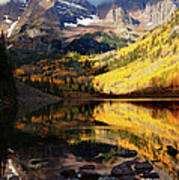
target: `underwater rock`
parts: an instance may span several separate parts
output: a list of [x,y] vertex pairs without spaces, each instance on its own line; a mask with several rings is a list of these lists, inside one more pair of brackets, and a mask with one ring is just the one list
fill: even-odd
[[114,177],[107,176],[105,177],[101,177],[97,180],[118,180],[118,178]]
[[98,180],[101,175],[96,172],[93,170],[82,170],[79,175],[80,180]]
[[124,163],[125,164],[121,163],[123,164],[120,164],[112,168],[111,175],[113,176],[117,176],[117,177],[129,175],[134,175],[134,173],[131,167],[128,165]]
[[146,178],[159,179],[160,178],[158,174],[159,173],[146,173],[140,177],[142,178]]
[[67,178],[74,178],[76,175],[76,173],[74,169],[66,169],[68,170],[63,170],[61,173],[61,175]]
[[153,166],[148,162],[147,161],[145,162],[137,162],[134,167],[137,173],[138,174],[152,171],[153,170]]
[[126,176],[123,176],[119,179],[122,180],[138,180],[133,176],[128,176],[130,175]]
[[28,163],[28,167],[33,168],[35,169],[40,168],[48,164],[48,161],[43,159],[31,159]]
[[129,158],[137,156],[137,151],[135,150],[123,149],[122,151],[116,154],[117,155],[124,158]]
[[90,169],[93,170],[95,169],[95,166],[93,165],[85,165],[81,167],[80,166],[80,170]]
[[21,179],[17,176],[14,176],[9,179],[10,180],[19,180]]

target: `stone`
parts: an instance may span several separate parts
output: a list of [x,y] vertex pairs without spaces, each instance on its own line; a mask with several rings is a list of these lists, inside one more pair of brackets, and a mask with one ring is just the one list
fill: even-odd
[[124,158],[129,158],[137,156],[137,151],[135,150],[123,149],[122,151],[116,154],[117,155]]
[[111,175],[113,176],[117,176],[117,177],[129,175],[134,175],[134,173],[131,167],[128,165],[124,163],[125,164],[121,164],[116,166],[112,168]]
[[167,147],[167,153],[172,156],[174,157],[178,154],[178,150],[173,147],[169,145]]
[[13,176],[8,180],[19,180],[21,179],[17,176]]
[[95,168],[95,166],[93,165],[85,165],[81,167],[80,166],[80,170],[89,169],[94,170]]
[[101,177],[97,180],[119,180],[115,177],[105,176],[107,177]]
[[138,174],[152,171],[153,170],[153,166],[148,162],[147,161],[145,162],[137,162],[134,167],[137,173]]
[[61,175],[67,178],[74,178],[76,175],[76,173],[74,169],[65,169],[67,170],[63,170],[61,173]]
[[125,165],[124,164],[128,166],[132,166],[133,165],[137,162],[135,158],[134,160],[126,161],[121,164]]
[[82,170],[79,175],[80,175],[80,180],[98,180],[98,179],[101,175],[96,172],[93,170]]
[[119,179],[122,180],[135,180],[137,179],[133,176],[123,176]]
[[28,167],[33,168],[35,169],[40,168],[47,165],[48,163],[48,161],[44,159],[31,159],[28,163]]
[[159,179],[160,178],[158,174],[159,173],[146,173],[142,176],[140,177],[142,178],[146,178]]

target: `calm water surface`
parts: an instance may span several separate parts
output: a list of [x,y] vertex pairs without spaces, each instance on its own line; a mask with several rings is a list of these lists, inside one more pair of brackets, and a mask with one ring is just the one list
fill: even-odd
[[[179,172],[179,155],[171,156],[167,151],[167,146],[169,145],[179,150],[179,102],[175,101],[161,102],[142,102],[100,101],[85,101],[75,101],[63,102],[45,107],[37,111],[20,118],[16,118],[16,110],[5,110],[0,112],[0,124],[1,134],[0,138],[1,162],[1,176],[5,171],[3,167],[9,157],[13,156],[16,165],[19,164],[21,168],[19,170],[26,179],[50,179],[52,180],[59,179],[58,174],[60,169],[67,167],[79,167],[86,164],[95,164],[100,173],[110,173],[112,167],[125,161],[121,158],[114,155],[124,149],[129,149],[138,151],[137,158],[151,162],[160,176],[160,179],[177,179]],[[12,155],[8,149],[15,151]]]

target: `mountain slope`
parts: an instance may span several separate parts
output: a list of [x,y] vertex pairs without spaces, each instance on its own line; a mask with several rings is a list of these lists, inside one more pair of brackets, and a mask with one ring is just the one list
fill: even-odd
[[96,13],[96,8],[86,0],[80,0],[82,1],[74,0],[28,0],[24,1],[16,0],[18,1],[11,0],[10,2],[4,5],[0,5],[0,13],[2,14],[2,18],[0,18],[0,22],[1,28],[6,25],[10,27],[13,23],[17,21],[16,25],[13,29],[13,33],[16,34],[20,31],[22,26],[26,24],[29,25],[35,24],[37,21],[49,23],[49,20],[53,22],[56,21],[57,25],[58,23],[59,28],[64,28],[68,26],[72,27],[78,25],[82,25],[87,22],[85,21],[91,22],[94,20]]
[[88,92],[97,95],[96,93],[115,96],[127,95],[136,96],[178,96],[179,94],[178,82],[179,48],[178,46],[179,42],[179,17],[179,11],[177,11],[170,22],[160,26],[151,31],[146,32],[137,42],[127,47],[121,49],[110,51],[106,53],[89,55],[83,56],[79,54],[72,52],[55,59],[43,59],[37,63],[33,63],[28,65],[22,66],[16,72],[17,76],[21,81],[30,83],[41,88],[49,91],[58,95],[59,92],[63,91],[64,95],[70,92],[70,96],[78,92]]
[[[110,72],[100,75],[94,78],[93,83],[96,91],[109,95],[121,95],[154,96],[158,95],[163,96],[179,96],[179,45],[179,11],[178,9],[170,22],[159,27],[151,31],[144,34],[140,41],[137,42],[126,48],[124,48],[119,51],[115,51],[111,52],[111,56],[105,64],[115,69]],[[101,60],[99,60],[97,64],[102,64]],[[120,67],[116,69],[116,67]]]
[[129,43],[132,43],[136,41],[133,39],[119,38],[113,31],[105,32],[98,31],[94,33],[87,33],[79,38],[72,41],[65,49],[68,53],[68,51],[73,51],[77,52],[81,54],[90,54],[94,53],[107,52],[107,51],[128,46]]

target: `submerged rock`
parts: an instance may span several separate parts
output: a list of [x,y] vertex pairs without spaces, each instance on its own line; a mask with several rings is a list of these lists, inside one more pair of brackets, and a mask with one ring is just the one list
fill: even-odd
[[10,180],[19,180],[21,179],[17,176],[14,176],[9,179]]
[[128,165],[124,163],[125,164],[120,164],[112,168],[111,175],[113,176],[117,176],[117,177],[129,175],[134,175],[134,173],[131,167],[129,166],[131,165]]
[[40,168],[48,164],[48,161],[45,159],[31,159],[28,163],[28,167],[33,168],[35,169]]
[[148,162],[147,161],[145,162],[137,162],[134,167],[137,173],[138,174],[152,171],[153,170],[153,166]]
[[76,173],[74,169],[68,169],[63,171],[62,170],[61,175],[64,176],[66,178],[74,178],[76,175]]
[[146,178],[159,179],[160,178],[158,174],[159,173],[146,173],[142,176],[140,177],[142,178]]
[[79,175],[80,180],[98,180],[101,175],[96,172],[93,170],[82,170]]
[[101,177],[97,180],[119,180],[115,177],[112,177],[109,176],[105,177]]
[[131,176],[127,175],[129,176],[124,176],[119,179],[121,180],[138,180],[133,176]]
[[95,169],[95,166],[93,165],[85,165],[81,167],[80,166],[80,170],[90,169],[93,170]]
[[117,155],[124,158],[129,158],[137,156],[137,151],[135,150],[123,149],[122,151],[116,154]]

